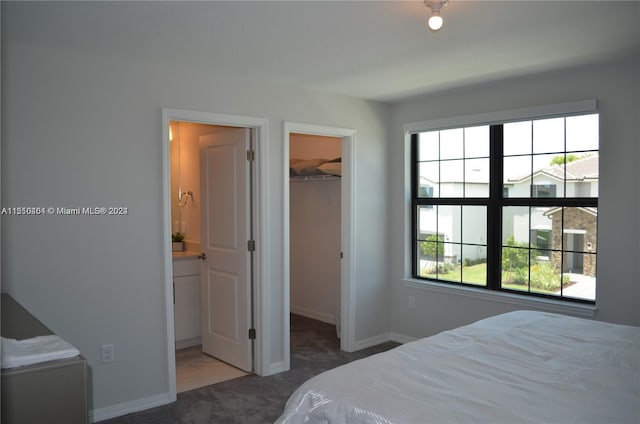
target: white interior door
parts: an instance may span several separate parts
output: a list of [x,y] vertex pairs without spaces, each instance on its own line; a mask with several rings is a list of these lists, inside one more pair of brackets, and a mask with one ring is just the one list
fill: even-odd
[[248,250],[248,242],[251,232],[250,171],[246,153],[250,147],[250,128],[231,128],[227,131],[200,137],[202,220],[201,249],[206,256],[201,265],[202,344],[204,352],[248,372],[252,372],[252,341],[248,338],[251,322],[251,256]]

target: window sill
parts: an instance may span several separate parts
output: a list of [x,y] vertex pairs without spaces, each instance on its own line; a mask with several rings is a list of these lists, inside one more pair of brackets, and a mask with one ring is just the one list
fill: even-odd
[[458,296],[463,296],[481,300],[491,301],[520,306],[527,308],[533,308],[550,312],[566,314],[589,318],[593,318],[598,308],[594,305],[569,302],[530,296],[526,296],[463,286],[458,286],[422,280],[408,278],[404,278],[402,281],[406,287],[421,289],[433,292],[441,293]]

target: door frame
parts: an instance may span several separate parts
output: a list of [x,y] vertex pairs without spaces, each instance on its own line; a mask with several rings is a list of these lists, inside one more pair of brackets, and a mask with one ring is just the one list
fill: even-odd
[[355,350],[355,333],[354,329],[355,317],[354,294],[355,270],[354,227],[355,193],[353,189],[355,172],[354,159],[355,137],[356,133],[353,129],[284,121],[283,130],[283,283],[283,314],[282,319],[284,323],[283,333],[284,337],[284,370],[290,370],[290,228],[289,145],[291,133],[295,133],[322,136],[337,137],[342,138],[341,219],[341,251],[343,255],[341,262],[341,274],[340,325],[341,329],[340,346],[341,350],[349,352]]
[[263,118],[166,108],[162,108],[162,166],[163,188],[163,236],[164,244],[163,253],[165,281],[165,315],[167,350],[167,368],[169,395],[171,403],[177,399],[176,388],[176,377],[173,290],[173,263],[171,247],[171,180],[169,126],[170,121],[181,121],[215,125],[249,128],[253,130],[255,158],[253,215],[254,219],[254,233],[257,246],[254,257],[254,273],[253,290],[255,299],[253,313],[257,337],[254,349],[254,365],[256,374],[263,375],[268,371],[270,346],[269,337],[265,337],[269,332],[268,308],[269,302],[267,247],[268,235],[268,191],[267,152],[268,120]]

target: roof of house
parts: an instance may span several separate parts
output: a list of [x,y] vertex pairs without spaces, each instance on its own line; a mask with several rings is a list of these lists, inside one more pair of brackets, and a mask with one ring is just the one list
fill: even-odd
[[[589,155],[566,164],[566,181],[573,181],[596,180],[599,178],[599,156],[596,154],[591,154]],[[564,165],[552,165],[534,172],[534,176],[544,174],[561,180],[565,178],[565,172]],[[509,178],[508,182],[520,182],[529,179],[531,175],[525,175],[514,178]]]
[[[577,207],[577,209],[581,210],[591,215],[596,216],[598,215],[597,210],[597,208],[593,207]],[[563,210],[563,207],[554,207],[547,210],[543,213],[543,215],[548,216],[553,215]]]

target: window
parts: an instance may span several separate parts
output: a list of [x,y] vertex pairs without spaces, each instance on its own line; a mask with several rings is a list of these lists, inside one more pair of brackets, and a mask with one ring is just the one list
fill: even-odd
[[519,121],[412,132],[413,277],[418,278],[523,294],[586,302],[595,302],[599,161],[598,114],[591,113]]
[[556,184],[534,184],[531,186],[532,192],[531,197],[542,197],[547,198],[552,197],[556,197]]

